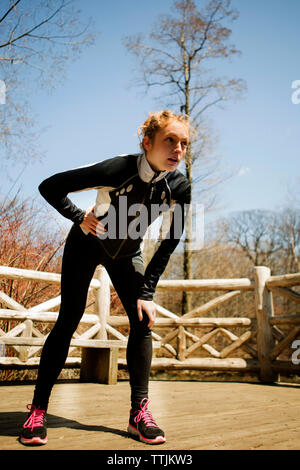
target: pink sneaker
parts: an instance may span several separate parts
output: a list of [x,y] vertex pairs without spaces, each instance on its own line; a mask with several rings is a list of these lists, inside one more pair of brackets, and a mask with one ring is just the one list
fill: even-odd
[[35,407],[35,406],[31,404],[26,406],[30,412],[27,417],[27,419],[23,425],[21,433],[19,439],[22,444],[29,445],[42,445],[47,443],[47,424],[46,411]]
[[129,433],[133,436],[138,437],[140,441],[149,444],[160,444],[166,442],[165,434],[157,425],[155,421],[152,416],[151,412],[147,408],[149,403],[149,399],[145,398],[140,402],[140,409],[134,412],[131,409],[130,413],[129,424],[127,429]]

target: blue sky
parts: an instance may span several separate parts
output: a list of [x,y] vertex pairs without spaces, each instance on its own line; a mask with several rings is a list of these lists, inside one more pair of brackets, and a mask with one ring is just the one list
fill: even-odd
[[[239,10],[239,17],[232,25],[231,41],[243,54],[238,58],[218,65],[218,73],[228,77],[243,78],[247,83],[248,90],[241,101],[227,103],[223,108],[211,108],[209,118],[218,139],[214,152],[220,156],[220,170],[225,173],[232,172],[233,176],[218,188],[219,208],[212,217],[222,216],[231,211],[255,209],[278,209],[286,203],[288,191],[299,182],[300,104],[292,104],[292,82],[300,79],[300,34],[299,30],[300,0],[234,0],[231,4]],[[33,111],[38,117],[38,127],[47,127],[47,131],[41,134],[39,142],[46,155],[42,162],[27,166],[18,182],[25,196],[39,197],[37,187],[42,180],[57,172],[109,158],[118,154],[139,151],[136,130],[150,111],[157,109],[157,105],[152,96],[141,96],[134,87],[129,87],[133,77],[136,61],[126,52],[123,41],[124,36],[140,32],[147,33],[159,14],[170,12],[172,1],[114,0],[109,2],[90,0],[86,2],[77,2],[84,16],[93,17],[95,28],[99,33],[95,45],[86,50],[79,60],[69,65],[64,83],[60,83],[51,95],[39,89],[29,97]],[[93,202],[96,193],[88,192],[72,197],[81,207],[86,207]],[[10,185],[4,177],[0,178],[2,193],[6,193]],[[16,166],[16,173],[22,169]]]

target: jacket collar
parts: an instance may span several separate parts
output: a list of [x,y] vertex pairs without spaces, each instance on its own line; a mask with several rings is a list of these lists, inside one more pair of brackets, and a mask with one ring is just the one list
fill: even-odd
[[138,168],[138,172],[140,177],[143,181],[148,183],[152,181],[152,182],[156,182],[162,179],[165,175],[169,173],[168,171],[155,172],[151,167],[147,159],[145,154],[143,152],[138,158],[137,164]]

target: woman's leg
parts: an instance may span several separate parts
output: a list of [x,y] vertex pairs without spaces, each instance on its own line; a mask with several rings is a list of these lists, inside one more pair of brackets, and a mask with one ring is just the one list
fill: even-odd
[[139,288],[143,281],[144,269],[142,257],[140,255],[133,258],[124,258],[111,261],[109,266],[105,266],[110,276],[112,282],[128,316],[130,324],[130,330],[127,348],[127,363],[130,380],[131,392],[131,403],[132,409],[138,409],[142,399],[148,397],[148,388],[152,357],[152,336],[151,331],[148,327],[148,316],[144,314],[143,322],[139,320],[137,312],[137,303]]
[[127,348],[127,362],[130,379],[131,393],[131,408],[129,416],[128,432],[132,435],[139,438],[143,442],[150,444],[158,444],[166,442],[164,431],[158,427],[148,407],[149,402],[148,395],[149,381],[152,357],[152,335],[151,331],[148,327],[149,319],[145,312],[142,321],[139,320],[137,310],[137,301],[139,294],[140,287],[143,282],[144,276],[144,268],[141,255],[131,258],[126,258],[115,261],[106,267],[109,272],[111,279],[123,305],[128,315],[130,323],[130,331]]
[[65,245],[62,264],[61,285],[61,305],[59,315],[56,323],[49,335],[44,345],[40,361],[38,376],[34,393],[33,404],[43,410],[47,410],[48,403],[51,391],[65,363],[67,357],[71,339],[73,334],[77,327],[84,312],[89,285],[97,265],[97,251],[99,252],[99,245],[95,251],[95,246],[90,238],[83,234],[80,228],[73,226],[70,232]]

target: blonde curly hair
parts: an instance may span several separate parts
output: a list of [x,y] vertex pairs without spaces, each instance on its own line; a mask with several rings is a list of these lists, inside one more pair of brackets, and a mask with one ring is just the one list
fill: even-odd
[[140,147],[142,151],[145,151],[143,141],[146,136],[153,142],[155,136],[158,131],[166,126],[171,120],[175,120],[184,124],[187,128],[190,135],[191,127],[188,116],[184,114],[177,114],[169,110],[164,110],[160,111],[154,112],[149,113],[148,117],[142,125],[138,127],[137,134],[140,141]]

